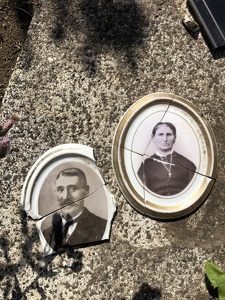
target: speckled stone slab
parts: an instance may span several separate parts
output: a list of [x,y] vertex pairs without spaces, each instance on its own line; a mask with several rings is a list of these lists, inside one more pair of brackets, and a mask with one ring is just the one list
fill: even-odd
[[[12,144],[5,158],[1,158],[1,202],[0,209],[1,235],[0,274],[1,282],[0,299],[148,299],[205,300],[210,298],[205,282],[204,261],[211,261],[225,270],[224,255],[224,210],[225,152],[224,131],[225,81],[224,52],[211,52],[201,34],[195,40],[184,28],[181,21],[187,11],[185,2],[178,0],[125,0],[103,1],[90,0],[58,1],[48,0],[42,2],[36,9],[27,38],[13,74],[3,101],[2,114],[2,124],[13,113],[20,114],[20,121],[14,125],[8,134]],[[143,216],[130,207],[118,189],[111,162],[111,150],[114,133],[122,115],[133,103],[143,96],[158,91],[173,93],[191,101],[200,109],[211,125],[216,137],[219,155],[218,177],[213,190],[204,204],[193,214],[181,220],[170,222],[160,222]],[[53,147],[64,143],[78,143],[93,147],[97,165],[109,190],[114,196],[118,206],[118,211],[113,223],[110,242],[86,248],[81,248],[43,259],[36,228],[33,221],[20,212],[20,200],[23,183],[30,168],[43,153]]]

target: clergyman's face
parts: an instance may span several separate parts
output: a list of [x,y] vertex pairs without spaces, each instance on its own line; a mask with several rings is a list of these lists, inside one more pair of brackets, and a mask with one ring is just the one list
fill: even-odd
[[176,137],[173,132],[171,128],[166,125],[161,125],[156,131],[156,132],[153,138],[153,142],[155,143],[157,149],[163,152],[166,152],[171,150],[176,139]]
[[88,195],[89,191],[89,186],[84,182],[77,176],[70,176],[60,175],[58,179],[56,181],[56,196],[59,206],[63,208],[61,210],[63,214],[75,214],[81,212],[83,209],[84,204],[84,200],[83,199]]

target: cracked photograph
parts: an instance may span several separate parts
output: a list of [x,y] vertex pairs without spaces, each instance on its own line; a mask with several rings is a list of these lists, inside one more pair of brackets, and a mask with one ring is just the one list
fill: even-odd
[[28,176],[29,180],[25,182],[23,192],[22,203],[25,211],[34,219],[39,219],[36,225],[44,252],[45,256],[67,247],[99,242],[103,240],[109,239],[111,223],[115,212],[115,202],[113,197],[109,192],[105,185],[104,181],[96,166],[91,148],[83,145],[79,145],[79,150],[86,150],[88,155],[81,155],[82,151],[74,151],[73,146],[64,146],[69,148],[67,153],[58,147],[52,149],[44,158],[41,163],[36,163]]
[[173,94],[160,92],[145,96],[134,103],[126,112],[120,121],[115,134],[112,151],[113,155],[112,163],[119,187],[127,200],[136,210],[145,215],[156,218],[165,219],[178,218],[194,211],[208,196],[215,182],[217,173],[217,148],[213,132],[209,124],[197,107],[187,100]]

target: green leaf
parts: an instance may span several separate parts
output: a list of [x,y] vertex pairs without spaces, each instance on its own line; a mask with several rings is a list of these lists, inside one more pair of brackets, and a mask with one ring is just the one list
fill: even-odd
[[225,300],[225,275],[220,275],[222,276],[219,276],[217,281],[218,283],[218,295],[220,300]]
[[[221,282],[219,278],[224,275],[223,271],[215,265],[213,263],[207,262],[205,264],[205,271],[210,281],[214,288],[219,287],[221,287],[223,280]],[[225,300],[225,298],[223,299]],[[224,284],[225,286],[225,283]]]

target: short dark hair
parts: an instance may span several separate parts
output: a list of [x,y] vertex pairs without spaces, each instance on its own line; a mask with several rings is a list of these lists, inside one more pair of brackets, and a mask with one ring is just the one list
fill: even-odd
[[86,187],[87,185],[87,181],[86,176],[83,171],[77,168],[68,168],[70,169],[66,169],[62,171],[57,175],[56,180],[61,176],[78,176],[79,178]]
[[165,125],[169,127],[173,132],[174,136],[176,136],[176,129],[174,125],[172,123],[168,122],[158,122],[154,127],[152,131],[152,136],[155,136],[155,134],[157,130],[161,125]]

